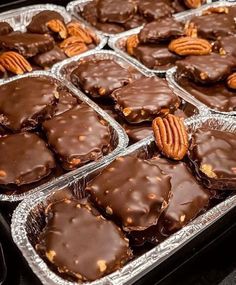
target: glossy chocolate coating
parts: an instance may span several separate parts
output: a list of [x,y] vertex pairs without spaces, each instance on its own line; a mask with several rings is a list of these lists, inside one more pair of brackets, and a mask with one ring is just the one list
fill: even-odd
[[125,231],[143,230],[157,223],[161,212],[165,209],[168,204],[170,192],[170,177],[162,173],[159,167],[151,164],[147,161],[131,156],[127,156],[118,158],[102,171],[102,173],[89,182],[86,189],[91,195],[93,201],[109,215],[118,221],[122,226]]
[[36,127],[44,120],[51,117],[55,111],[55,107],[58,95],[57,90],[58,84],[50,78],[46,77],[27,77],[15,80],[8,83],[0,86],[0,124],[15,132],[22,130],[30,130]]
[[29,133],[20,133],[18,134],[8,135],[0,138],[0,185],[14,184],[18,186],[35,182],[50,174],[52,169],[56,167],[53,155],[47,147],[44,141],[35,134]]
[[0,22],[0,35],[6,35],[12,32],[13,30],[13,29],[10,25],[9,23],[5,22]]
[[105,23],[97,22],[96,24],[96,28],[100,30],[105,33],[110,33],[114,34],[123,32],[125,31],[124,27],[118,24],[112,23]]
[[193,82],[192,80],[188,80],[187,78],[181,78],[181,77],[177,79],[178,84],[185,90],[200,101],[210,108],[223,112],[225,112],[236,111],[236,93],[233,89],[229,89],[226,84],[226,82],[221,82],[210,85],[202,85],[198,83]]
[[59,99],[55,109],[55,113],[54,116],[56,116],[61,114],[71,109],[76,105],[78,104],[78,102],[76,98],[67,91],[65,90],[61,90],[59,93]]
[[155,77],[147,77],[135,81],[129,84],[124,87],[113,92],[111,96],[115,100],[116,104],[115,108],[123,114],[124,118],[130,123],[140,123],[146,121],[151,121],[158,115],[172,113],[177,109],[180,103],[179,99],[168,86],[167,82],[163,79]]
[[126,22],[126,21],[130,20],[136,11],[136,7],[134,3],[132,1],[126,0],[119,0],[119,4],[115,1],[111,0],[98,0],[97,7],[97,9],[99,21],[104,22],[108,22],[121,24]]
[[152,128],[151,123],[141,123],[143,124],[134,125],[128,124],[124,124],[122,125],[130,139],[131,143],[134,143],[139,141],[153,134],[153,132]]
[[39,239],[39,243],[35,248],[56,267],[59,272],[71,277],[77,281],[92,281],[100,278],[112,272],[121,268],[132,256],[131,250],[129,248],[129,241],[125,237],[120,228],[110,221],[105,220],[91,205],[82,201],[70,200],[64,200],[49,205],[46,210],[47,224],[40,235]]
[[217,50],[217,51],[225,53],[233,56],[236,57],[236,37],[235,35],[233,36],[223,37],[219,39],[215,42],[214,46]]
[[45,132],[50,146],[58,155],[64,169],[69,170],[74,169],[86,163],[99,159],[110,146],[110,136],[109,127],[102,124],[97,114],[92,108],[85,104],[81,104],[66,112],[43,123],[43,129]]
[[157,21],[154,21],[145,25],[143,29],[140,32],[138,36],[141,43],[157,43],[170,40],[181,36],[183,35],[183,25],[181,22],[177,22],[174,18],[164,18]]
[[45,11],[39,12],[39,13],[32,17],[32,19],[30,23],[27,27],[27,31],[34,33],[44,34],[49,32],[50,31],[47,26],[46,23],[52,20],[56,20],[56,19],[61,21],[64,22],[64,19],[58,12],[54,11],[47,10]]
[[236,32],[236,26],[233,17],[231,17],[227,14],[223,13],[217,14],[219,13],[214,13],[212,14],[193,17],[190,22],[194,24],[197,28],[198,36],[212,40],[216,40],[218,37],[222,37],[232,35]]
[[119,64],[112,60],[105,59],[103,60],[89,60],[81,62],[77,68],[71,73],[71,80],[73,84],[80,88],[86,93],[95,98],[98,97],[105,97],[110,95],[112,91],[123,86],[131,81],[132,76],[129,71],[120,66]]
[[0,48],[8,50],[11,50],[16,51],[25,57],[31,57],[36,55],[39,53],[43,53],[53,49],[55,43],[54,42],[53,38],[48,35],[37,34],[23,33],[19,33],[12,33],[7,35],[1,36],[0,37]]
[[195,82],[199,82],[204,84],[210,83],[214,83],[225,79],[232,71],[235,66],[236,68],[236,58],[228,55],[226,56],[221,56],[215,53],[209,55],[199,56],[189,56],[181,60],[176,62],[177,68],[177,76],[182,76],[195,81]]
[[92,25],[95,26],[97,22],[98,15],[97,14],[97,5],[96,1],[91,1],[84,5],[82,13],[81,13],[83,18],[87,21]]
[[183,227],[197,216],[201,212],[207,207],[209,202],[210,196],[210,192],[205,189],[199,184],[198,184],[196,180],[185,164],[186,163],[180,162],[175,162],[168,160],[164,158],[157,157],[149,160],[156,165],[168,175],[171,177],[171,187],[172,195],[169,202],[169,206],[167,208],[163,213],[160,219],[160,223],[163,228],[164,232],[169,234],[178,230]]
[[151,69],[156,69],[160,68],[163,69],[167,69],[171,68],[180,57],[176,55],[168,50],[168,45],[166,44],[159,45],[149,44],[138,44],[138,46],[134,48],[134,57],[136,58],[147,67]]
[[200,179],[207,187],[211,189],[224,190],[236,190],[236,133],[224,132],[216,130],[204,129],[203,128],[197,130],[192,137],[192,142],[189,153],[189,158],[195,168],[195,172]]
[[174,11],[174,9],[168,5],[168,4],[163,1],[149,0],[143,0],[139,2],[138,7],[139,13],[145,18],[149,21],[151,21],[166,17],[170,17],[171,15]]
[[135,28],[141,26],[146,23],[146,20],[141,16],[137,14],[133,16],[130,20],[126,21],[123,25],[125,28],[127,30]]
[[39,54],[34,57],[33,60],[36,64],[46,69],[47,68],[49,68],[54,64],[63,60],[67,58],[63,51],[58,47],[56,45],[53,49],[44,53]]

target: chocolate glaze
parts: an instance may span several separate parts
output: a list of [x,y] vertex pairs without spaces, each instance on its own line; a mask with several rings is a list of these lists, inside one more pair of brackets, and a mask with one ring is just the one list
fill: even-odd
[[146,20],[141,16],[137,14],[133,16],[130,20],[126,21],[123,25],[125,28],[127,30],[135,28],[141,26],[146,23]]
[[137,8],[133,2],[129,0],[119,0],[119,4],[115,1],[111,0],[98,0],[97,5],[97,9],[99,20],[99,21],[104,22],[108,22],[121,24],[126,22],[126,21],[130,20],[136,11]]
[[100,30],[105,33],[114,33],[112,34],[120,33],[125,31],[124,27],[118,24],[112,23],[105,23],[97,22],[96,24],[96,28]]
[[37,55],[38,53],[42,53],[46,52],[50,50],[54,47],[54,42],[53,38],[48,35],[34,34],[27,33],[23,33],[17,32],[19,33],[12,33],[7,35],[1,36],[0,37],[0,48],[8,50],[12,50],[16,51],[25,57],[31,57]]
[[77,106],[70,110],[43,123],[43,130],[45,131],[49,144],[59,157],[60,160],[64,169],[69,170],[74,169],[86,163],[99,159],[110,147],[110,136],[109,127],[101,122],[96,112],[92,108],[85,104]]
[[134,57],[136,58],[147,67],[151,69],[157,69],[161,67],[163,69],[168,69],[174,66],[175,62],[181,58],[168,50],[168,45],[166,44],[159,45],[155,44],[138,44],[138,46],[134,48]]
[[5,22],[0,22],[0,35],[6,35],[12,32],[13,30],[13,29],[10,25],[9,23]]
[[100,278],[114,271],[119,269],[132,257],[132,253],[129,247],[129,241],[125,237],[120,228],[111,222],[106,220],[89,204],[84,202],[72,200],[64,200],[49,205],[46,210],[47,224],[39,238],[39,243],[36,248],[59,272],[72,277],[77,281],[92,281]]
[[58,47],[56,45],[53,49],[44,53],[38,54],[33,58],[33,61],[38,65],[46,69],[51,67],[54,64],[63,60],[67,58],[63,51]]
[[192,137],[192,142],[189,153],[189,158],[192,164],[195,168],[195,172],[198,177],[207,187],[211,189],[224,190],[236,190],[236,167],[235,169],[236,161],[236,134],[228,132],[224,132],[216,130],[205,129],[201,128],[194,133]]
[[206,105],[210,108],[223,112],[225,112],[236,111],[236,93],[232,88],[232,90],[227,87],[225,82],[221,82],[210,85],[202,85],[198,83],[193,82],[192,80],[187,80],[189,79],[181,77],[177,79],[178,84],[185,90],[191,94],[193,96]]
[[171,177],[171,187],[172,195],[169,202],[169,205],[162,215],[159,223],[161,228],[163,227],[164,232],[169,234],[175,232],[183,227],[193,219],[208,206],[209,201],[210,197],[210,192],[205,189],[199,184],[197,182],[192,174],[188,169],[184,162],[174,162],[164,158],[156,157],[149,160],[156,165],[168,175]]
[[82,13],[81,13],[83,18],[87,21],[92,25],[95,26],[97,22],[98,15],[97,14],[97,4],[96,2],[98,1],[93,1],[89,2],[85,5],[84,5]]
[[168,41],[175,38],[182,36],[184,32],[183,31],[183,25],[181,22],[177,22],[174,18],[164,18],[157,21],[154,21],[145,25],[143,29],[140,32],[138,36],[141,43],[157,43],[165,41]]
[[0,138],[0,185],[14,184],[18,186],[38,181],[44,177],[50,174],[52,170],[56,166],[53,155],[49,150],[43,140],[39,138],[36,134],[28,133],[21,133],[19,134],[8,135]]
[[232,71],[235,66],[236,68],[236,58],[229,55],[224,56],[220,56],[219,54],[213,53],[209,55],[197,56],[189,56],[184,59],[180,60],[176,62],[177,68],[177,76],[182,76],[195,81],[195,82],[206,83],[214,83],[225,79]]
[[[78,87],[82,88],[84,92],[95,98],[98,97],[105,97],[110,95],[112,91],[123,86],[131,81],[132,76],[130,72],[119,65],[119,64],[112,60],[105,59],[103,60],[95,60],[85,61],[81,62],[77,68],[71,73],[71,79],[72,83]],[[102,88],[104,92],[103,91],[102,95],[98,93]]]
[[215,46],[216,50],[221,52],[221,51],[225,52],[225,53],[233,56],[236,57],[236,37],[235,35],[233,36],[223,37],[219,39],[214,43],[214,48]]
[[162,173],[159,167],[151,164],[147,161],[132,156],[128,156],[118,158],[102,171],[102,173],[89,182],[86,189],[91,195],[93,201],[100,207],[110,216],[117,220],[122,226],[125,231],[143,230],[157,223],[161,212],[167,207],[170,193],[170,177]]
[[51,117],[54,112],[57,99],[56,98],[58,94],[57,91],[57,83],[51,79],[46,77],[27,77],[12,81],[6,84],[0,86],[0,125],[4,126],[11,130],[15,132],[22,130],[28,130],[32,129],[36,127],[44,120]]
[[56,107],[54,116],[56,116],[61,114],[71,109],[76,105],[78,104],[78,103],[77,99],[66,90],[61,90],[59,93],[59,99],[57,104]]
[[111,96],[115,100],[116,104],[115,108],[120,112],[129,123],[140,123],[146,121],[151,121],[158,115],[162,115],[173,112],[177,109],[180,104],[179,98],[177,97],[169,87],[166,81],[163,79],[155,77],[147,77],[133,82],[113,92]]
[[48,22],[51,20],[57,19],[63,22],[64,22],[64,19],[58,12],[54,11],[47,10],[38,13],[34,16],[33,16],[31,21],[27,27],[27,31],[31,32],[32,33],[37,33],[42,34],[49,33],[49,30],[46,24]]
[[134,143],[139,141],[153,134],[153,132],[152,128],[151,123],[141,123],[143,124],[134,125],[128,124],[124,124],[122,125],[130,139],[131,143]]
[[231,17],[227,14],[221,13],[223,14],[214,13],[212,14],[193,17],[190,22],[194,24],[197,28],[198,36],[212,40],[216,40],[218,37],[222,37],[232,35],[236,32],[236,26],[233,17]]
[[151,21],[166,17],[170,17],[171,15],[174,11],[174,9],[168,5],[168,4],[163,1],[149,0],[141,0],[143,1],[139,1],[138,8],[140,14],[149,21]]

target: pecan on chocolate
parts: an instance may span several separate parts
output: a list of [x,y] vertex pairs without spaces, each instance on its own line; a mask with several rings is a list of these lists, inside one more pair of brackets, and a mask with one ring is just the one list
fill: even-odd
[[154,119],[152,125],[154,133],[155,139],[156,144],[158,148],[165,156],[175,160],[181,160],[186,154],[189,146],[188,139],[188,135],[182,119],[174,115],[169,114],[164,118],[158,117]]
[[76,43],[84,43],[84,41],[80,38],[82,37],[73,36],[71,36],[69,37],[60,43],[60,48],[64,50],[66,48]]
[[23,56],[16,52],[10,51],[6,52],[5,52],[0,55],[0,64],[4,69],[9,71],[17,75],[22,74],[28,71],[28,72],[32,71],[32,68],[30,64]]
[[230,75],[227,79],[227,83],[228,87],[232,89],[236,89],[236,73],[234,73]]
[[75,43],[68,46],[64,49],[64,53],[69,57],[71,57],[82,53],[88,50],[88,48],[85,43],[77,42],[79,43]]
[[202,0],[184,0],[185,5],[189,8],[192,9],[194,9],[200,7],[202,4]]
[[52,19],[54,20],[51,20],[46,24],[49,29],[53,32],[58,33],[61,39],[66,39],[68,34],[67,31],[67,29],[65,25],[61,20],[57,19]]
[[75,36],[81,39],[81,42],[84,42],[85,44],[89,44],[93,43],[93,41],[97,42],[97,41],[96,37],[85,28],[84,28],[77,22],[69,22],[71,23],[67,24],[67,28],[69,36]]
[[212,47],[209,41],[205,40],[205,39],[190,37],[183,37],[176,39],[171,41],[171,42],[168,47],[170,51],[171,51],[179,55],[185,56],[190,55],[206,55],[211,53]]
[[184,32],[186,36],[191,37],[197,37],[197,28],[194,23],[192,23],[188,21],[185,25]]
[[229,10],[229,8],[227,7],[212,7],[208,9],[204,11],[203,11],[202,15],[207,15],[215,13],[220,14],[228,14]]
[[126,42],[126,46],[127,52],[131,55],[133,55],[133,50],[136,46],[137,48],[138,42],[139,44],[138,35],[133,35],[129,37],[128,38]]

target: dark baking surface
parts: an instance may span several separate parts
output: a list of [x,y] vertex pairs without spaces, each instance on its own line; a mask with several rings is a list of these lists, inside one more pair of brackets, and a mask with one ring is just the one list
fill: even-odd
[[[236,209],[225,217],[223,221],[219,221],[216,226],[210,228],[206,233],[186,247],[174,258],[163,264],[163,266],[147,275],[136,283],[138,285],[146,284],[165,285],[236,285],[236,254],[235,250],[236,230]],[[20,253],[16,249],[13,243],[9,237],[10,232],[9,229],[10,215],[9,204],[0,203],[0,243],[2,244],[6,260],[8,273],[7,278],[3,285],[42,285],[23,260]],[[0,5],[0,12],[15,8],[42,3],[52,3],[60,5],[66,5],[69,1],[65,0],[43,1],[21,0],[17,1],[1,0]]]

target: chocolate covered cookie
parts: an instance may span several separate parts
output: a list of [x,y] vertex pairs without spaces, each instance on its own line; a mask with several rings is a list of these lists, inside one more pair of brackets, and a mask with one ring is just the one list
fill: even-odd
[[[46,225],[39,237],[39,242],[36,246],[37,251],[51,263],[58,271],[66,276],[71,277],[78,282],[85,281],[91,281],[96,280],[114,271],[119,269],[132,257],[132,253],[129,247],[129,240],[125,237],[120,228],[110,221],[105,220],[92,206],[85,201],[70,200],[66,199],[49,205],[46,209],[46,216],[47,218]],[[96,242],[93,241],[96,237]]]
[[93,201],[107,213],[112,218],[118,221],[122,226],[125,231],[143,230],[151,226],[156,224],[162,211],[167,207],[170,194],[170,177],[162,173],[159,167],[150,163],[147,161],[131,156],[127,156],[118,158],[113,162],[88,184],[86,189],[91,195]]
[[71,109],[78,104],[76,97],[75,97],[70,93],[66,90],[62,90],[60,91],[59,92],[59,97],[58,102],[55,109],[55,113],[54,116],[60,115],[61,114]]
[[13,184],[19,186],[32,183],[38,181],[47,176],[51,173],[52,169],[56,167],[55,161],[53,155],[46,145],[44,141],[39,137],[35,134],[29,133],[18,133],[20,134],[7,135],[0,138],[0,185],[5,185]]
[[33,129],[39,125],[42,121],[52,116],[55,110],[55,106],[57,101],[58,95],[57,89],[58,85],[55,81],[50,78],[46,77],[27,77],[15,80],[8,83],[0,86],[0,125],[4,126],[14,132],[22,130],[29,130]]
[[43,129],[46,134],[50,146],[58,156],[64,169],[69,170],[74,169],[84,164],[98,159],[110,149],[110,136],[109,127],[104,124],[92,108],[85,104],[81,104],[62,114],[55,117],[54,118],[43,123]]
[[172,113],[177,109],[180,104],[180,100],[173,92],[169,87],[166,81],[163,79],[155,77],[146,77],[135,81],[113,92],[111,96],[115,100],[116,104],[115,108],[118,110],[129,123],[140,123],[146,121],[152,121],[156,116],[165,114]]
[[233,133],[216,130],[205,129],[201,128],[194,133],[192,137],[192,142],[189,153],[189,158],[195,170],[197,176],[205,186],[211,189],[224,190],[236,190],[236,167],[235,169],[236,161],[236,135]]
[[52,67],[52,65],[63,60],[67,58],[65,54],[59,47],[56,46],[52,49],[44,53],[38,54],[37,55],[33,57],[33,61],[39,66],[45,69]]

